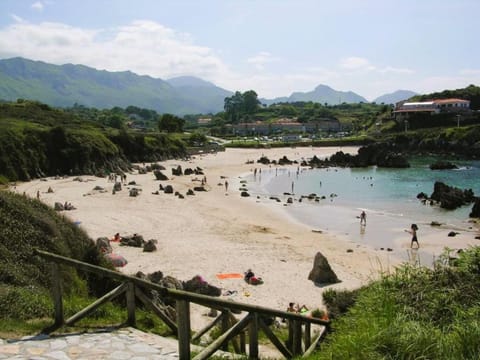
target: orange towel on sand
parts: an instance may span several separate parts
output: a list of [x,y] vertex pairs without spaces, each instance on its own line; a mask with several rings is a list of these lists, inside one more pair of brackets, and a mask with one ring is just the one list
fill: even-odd
[[219,279],[224,279],[239,278],[243,278],[244,276],[243,274],[237,273],[219,273],[221,274],[216,274],[216,277]]

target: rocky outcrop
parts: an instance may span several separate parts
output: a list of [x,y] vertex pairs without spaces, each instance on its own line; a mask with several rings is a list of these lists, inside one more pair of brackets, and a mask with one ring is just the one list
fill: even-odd
[[431,170],[443,170],[454,169],[458,169],[458,166],[450,162],[446,161],[437,161],[429,166]]
[[172,185],[166,185],[164,188],[164,193],[169,194],[173,194],[174,192]]
[[318,251],[315,257],[313,267],[308,276],[308,279],[319,285],[323,285],[339,283],[340,281],[330,266],[325,256]]
[[213,296],[221,296],[221,289],[210,284],[204,280],[201,276],[197,275],[190,280],[184,282],[183,287],[185,291],[193,292],[204,295]]
[[449,186],[443,183],[437,181],[434,185],[434,190],[430,197],[432,200],[437,201],[440,205],[440,207],[451,210],[455,209],[461,206],[466,205],[475,201],[475,197],[473,191],[470,189],[466,190],[462,190],[458,188]]
[[470,211],[469,217],[476,218],[480,218],[480,198],[476,198],[473,206],[471,212]]
[[131,236],[125,236],[120,240],[120,244],[126,246],[139,247],[143,247],[145,241],[142,235],[136,234],[135,234]]

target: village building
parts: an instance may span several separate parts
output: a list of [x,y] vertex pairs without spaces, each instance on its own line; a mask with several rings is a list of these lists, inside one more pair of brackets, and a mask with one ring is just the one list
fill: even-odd
[[320,131],[329,132],[336,132],[341,131],[341,123],[336,119],[328,118],[324,118],[304,123],[299,122],[297,118],[281,118],[269,123],[260,121],[248,122],[230,125],[228,126],[233,134],[241,136],[256,135],[264,136],[268,135],[284,133],[297,133],[295,134],[307,133],[312,134]]
[[470,111],[470,101],[456,98],[450,98],[448,99],[437,99],[428,101],[416,102],[412,102],[402,101],[396,104],[394,112],[394,116],[396,120],[408,119],[411,114],[422,114],[434,115],[443,113],[462,114]]

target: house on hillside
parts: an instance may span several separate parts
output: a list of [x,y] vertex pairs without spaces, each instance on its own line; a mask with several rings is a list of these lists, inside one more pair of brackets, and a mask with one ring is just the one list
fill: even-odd
[[462,114],[470,111],[470,101],[461,99],[451,98],[449,99],[438,99],[420,102],[412,102],[402,101],[396,104],[394,112],[394,116],[396,120],[403,120],[408,119],[410,115],[415,114],[435,115],[443,113]]
[[231,125],[231,133],[242,136],[251,135],[267,135],[283,133],[314,133],[321,131],[332,132],[336,132],[341,130],[341,126],[338,120],[327,118],[305,123],[298,122],[297,118],[281,118],[269,123],[258,121],[247,123],[242,123]]

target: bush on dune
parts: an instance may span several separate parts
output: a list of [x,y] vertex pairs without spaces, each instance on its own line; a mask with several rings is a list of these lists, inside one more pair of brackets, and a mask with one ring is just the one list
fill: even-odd
[[312,358],[321,359],[448,359],[456,358],[467,359],[477,359],[480,352],[480,304],[478,300],[480,296],[480,247],[474,247],[461,253],[454,265],[439,263],[432,269],[405,265],[392,274],[361,289],[354,305],[349,308],[346,314],[333,322],[333,331],[321,348]]

